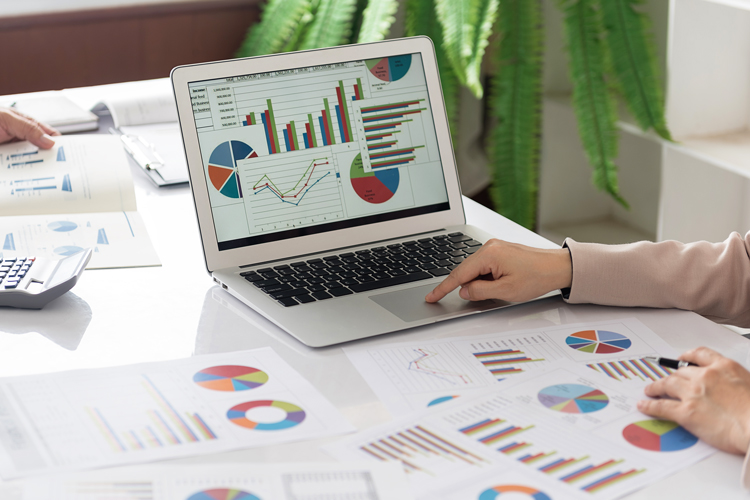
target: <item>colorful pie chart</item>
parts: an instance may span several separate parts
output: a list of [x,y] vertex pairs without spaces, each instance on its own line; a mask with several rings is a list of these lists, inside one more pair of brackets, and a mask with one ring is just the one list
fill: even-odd
[[631,423],[623,429],[622,434],[625,439],[631,444],[635,446],[649,451],[666,452],[678,451],[686,449],[697,443],[698,438],[674,422],[665,420],[645,420]]
[[365,62],[371,74],[382,81],[391,82],[399,80],[405,76],[410,68],[412,57],[410,54],[377,59],[367,60]]
[[258,155],[250,146],[240,141],[232,140],[219,144],[212,152],[209,158],[208,173],[211,184],[223,195],[230,198],[242,198],[242,192],[236,170],[238,160],[257,157]]
[[187,500],[261,500],[258,496],[241,490],[220,488],[221,489],[213,489],[201,491],[190,496]]
[[631,340],[627,337],[618,333],[602,330],[588,330],[575,333],[566,338],[566,344],[572,348],[582,352],[602,354],[608,354],[621,352],[629,348],[632,344]]
[[538,399],[542,405],[553,410],[566,413],[589,413],[601,410],[607,406],[609,402],[608,396],[600,390],[592,388],[588,386],[577,384],[559,384],[543,388],[538,394]]
[[[502,485],[489,488],[485,490],[479,495],[478,500],[494,500],[503,497],[503,494],[518,493],[526,495],[530,500],[551,500],[551,497],[535,488],[521,485]],[[519,498],[519,495],[506,495],[515,498]]]
[[369,203],[376,204],[384,203],[392,198],[395,194],[399,186],[400,176],[398,169],[394,168],[381,170],[377,170],[373,172],[365,172],[360,154],[358,154],[352,162],[350,171],[351,183],[354,190],[361,199]]
[[266,373],[258,369],[246,366],[232,365],[224,365],[207,368],[196,373],[193,378],[193,381],[200,386],[211,390],[231,392],[249,390],[261,386],[267,382],[269,378]]
[[[261,400],[242,403],[231,408],[227,413],[227,418],[236,425],[250,429],[266,431],[272,431],[285,429],[297,426],[305,419],[306,415],[303,409],[296,405],[287,402],[271,400]],[[277,408],[284,411],[287,414],[282,419],[274,422],[259,422],[251,420],[247,417],[247,413],[250,409],[268,407]]]

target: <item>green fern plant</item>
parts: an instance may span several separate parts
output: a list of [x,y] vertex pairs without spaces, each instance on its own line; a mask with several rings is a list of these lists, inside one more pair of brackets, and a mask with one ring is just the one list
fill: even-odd
[[[251,27],[237,55],[250,56],[358,42],[378,41],[390,35],[398,8],[402,3],[405,10],[405,35],[428,35],[434,42],[448,117],[455,143],[459,110],[459,88],[464,85],[479,99],[484,93],[483,67],[489,68],[489,115],[492,124],[488,134],[487,150],[493,181],[491,192],[496,211],[529,228],[534,228],[536,221],[542,97],[541,84],[544,33],[540,0],[267,0],[261,21]],[[564,30],[569,57],[569,71],[573,85],[573,103],[583,147],[593,171],[593,184],[627,207],[627,203],[620,194],[615,160],[618,145],[616,121],[617,95],[622,98],[642,129],[652,129],[663,138],[671,140],[665,119],[648,19],[640,10],[643,0],[555,0],[564,15]]]

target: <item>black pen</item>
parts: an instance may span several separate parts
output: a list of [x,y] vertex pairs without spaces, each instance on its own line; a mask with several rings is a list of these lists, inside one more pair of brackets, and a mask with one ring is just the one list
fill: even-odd
[[700,366],[696,364],[691,362],[661,357],[653,357],[650,356],[643,358],[647,361],[667,368],[674,369],[678,369],[682,367],[691,366]]

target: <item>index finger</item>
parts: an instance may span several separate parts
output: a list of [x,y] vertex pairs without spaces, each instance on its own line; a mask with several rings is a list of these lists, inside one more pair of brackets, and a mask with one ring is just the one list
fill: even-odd
[[706,347],[700,347],[686,352],[679,356],[679,359],[682,360],[694,363],[700,366],[708,365],[723,358],[723,356],[717,352]]
[[484,274],[488,274],[488,267],[483,254],[478,252],[465,260],[457,267],[434,289],[424,298],[428,302],[436,302],[440,300],[448,294],[460,286],[473,280]]

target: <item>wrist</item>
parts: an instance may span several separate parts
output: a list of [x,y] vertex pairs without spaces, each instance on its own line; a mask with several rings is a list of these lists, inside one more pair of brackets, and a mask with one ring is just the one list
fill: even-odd
[[551,277],[551,290],[570,288],[572,284],[572,261],[570,253],[567,248],[556,250],[552,250],[552,263],[550,279]]

